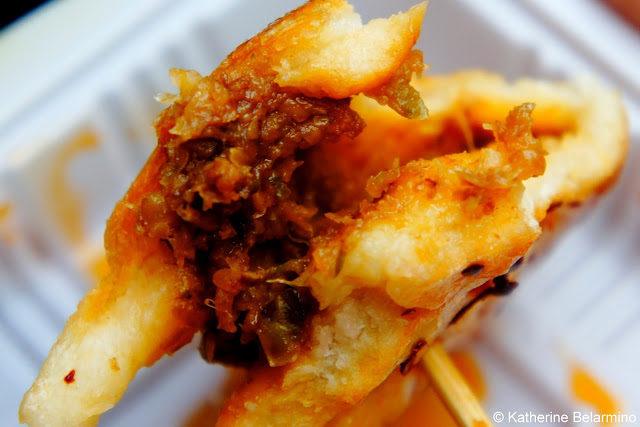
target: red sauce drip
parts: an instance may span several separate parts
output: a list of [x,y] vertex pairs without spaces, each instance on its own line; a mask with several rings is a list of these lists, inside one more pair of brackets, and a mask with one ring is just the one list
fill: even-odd
[[64,378],[65,383],[70,384],[74,382],[75,380],[75,369],[74,369],[70,371]]

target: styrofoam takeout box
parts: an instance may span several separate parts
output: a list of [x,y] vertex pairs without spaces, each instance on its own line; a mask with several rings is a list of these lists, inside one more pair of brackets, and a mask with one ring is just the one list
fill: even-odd
[[[17,406],[75,305],[94,281],[91,265],[99,259],[105,220],[154,145],[153,118],[163,107],[152,99],[156,93],[172,91],[167,74],[171,67],[190,68],[207,75],[233,48],[280,15],[298,5],[299,1],[164,0],[108,1],[56,0],[0,34],[0,217],[0,277],[0,426],[17,425]],[[431,0],[419,45],[433,73],[471,67],[489,68],[512,78],[523,76],[562,78],[585,73],[594,74],[624,92],[629,111],[633,147],[619,186],[583,222],[563,237],[552,251],[525,270],[518,288],[483,329],[482,339],[471,344],[488,381],[487,411],[517,411],[569,413],[586,409],[576,401],[567,382],[570,366],[583,366],[619,399],[621,411],[640,417],[640,261],[640,183],[638,146],[640,142],[640,36],[597,2],[538,0],[476,2],[472,0]],[[223,378],[223,369],[203,363],[191,346],[138,375],[120,404],[101,418],[101,425],[180,425]],[[411,0],[394,1],[353,1],[366,20],[409,8]],[[66,204],[74,208],[72,213],[60,207]]]

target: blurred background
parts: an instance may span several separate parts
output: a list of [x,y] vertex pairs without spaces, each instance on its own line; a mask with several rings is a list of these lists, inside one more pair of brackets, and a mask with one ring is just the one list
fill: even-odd
[[25,1],[18,4],[10,6],[6,4],[2,6],[2,13],[0,16],[0,29],[1,29],[17,20],[22,17],[29,12],[37,8],[43,4],[47,1]]
[[[48,351],[81,297],[107,271],[101,244],[105,221],[156,143],[151,123],[163,107],[153,99],[156,94],[173,91],[167,75],[171,67],[194,69],[206,75],[237,45],[301,2],[297,0],[260,1],[256,0],[94,0],[52,0],[21,16],[41,2],[24,2],[3,11],[0,34],[0,331],[0,426],[17,425],[17,410],[21,397],[34,379]],[[483,402],[489,413],[515,411],[570,413],[574,410],[633,413],[640,419],[640,368],[637,355],[640,350],[640,114],[640,35],[637,26],[637,1],[553,0],[493,0],[489,3],[470,0],[431,0],[418,46],[431,66],[429,73],[441,73],[464,68],[488,68],[513,79],[528,76],[559,80],[590,73],[622,92],[628,109],[632,146],[627,165],[617,186],[595,209],[558,241],[554,249],[523,271],[518,288],[456,357],[472,382],[481,383]],[[183,425],[205,406],[219,401],[220,385],[227,374],[221,367],[204,364],[192,346],[140,373],[117,407],[103,416],[100,425]],[[413,1],[354,0],[365,21],[409,8]]]

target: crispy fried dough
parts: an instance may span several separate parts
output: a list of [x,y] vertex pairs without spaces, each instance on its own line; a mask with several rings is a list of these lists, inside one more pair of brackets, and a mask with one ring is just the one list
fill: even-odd
[[[337,220],[344,222],[331,240],[323,240],[311,249],[313,262],[298,280],[311,289],[323,308],[312,320],[310,348],[294,362],[279,369],[267,369],[255,372],[253,380],[233,394],[219,420],[219,425],[253,425],[260,423],[271,425],[321,425],[363,398],[386,378],[401,362],[409,363],[418,358],[421,345],[434,340],[464,303],[468,292],[494,277],[504,274],[516,260],[524,254],[541,232],[532,204],[523,197],[523,181],[544,171],[544,152],[539,142],[531,137],[530,105],[522,105],[510,114],[505,125],[494,124],[497,141],[482,149],[438,157],[432,160],[420,159],[385,171],[369,179],[368,189],[375,199],[362,204],[358,213]],[[468,275],[462,272],[472,264],[481,265],[481,270]]]
[[[447,280],[472,263],[483,263],[479,254],[506,254],[506,246],[496,247],[504,236],[495,237],[494,224],[519,223],[523,230],[545,220],[551,207],[554,212],[559,205],[578,206],[590,196],[597,195],[609,188],[622,168],[628,144],[626,115],[618,93],[608,90],[592,79],[584,78],[568,83],[553,83],[524,79],[510,84],[498,75],[480,71],[468,71],[451,75],[418,79],[413,82],[430,108],[430,119],[420,121],[410,120],[391,113],[371,100],[360,96],[352,105],[368,125],[356,141],[319,145],[310,160],[312,172],[321,176],[325,186],[321,191],[340,194],[343,200],[355,200],[357,204],[367,196],[365,188],[376,198],[381,196],[380,181],[391,200],[381,199],[374,205],[364,208],[358,222],[343,229],[342,239],[331,247],[314,247],[314,258],[324,258],[306,271],[317,299],[326,307],[357,287],[383,287],[395,302],[406,307],[436,308],[444,302],[452,286]],[[512,107],[527,102],[534,103],[532,131],[542,145],[510,147],[521,156],[501,160],[494,144],[475,164],[471,152],[439,158],[435,164],[448,172],[441,179],[433,175],[434,166],[424,160],[413,161],[403,168],[392,168],[396,158],[402,164],[416,158],[429,158],[480,147],[493,138],[492,131],[482,127],[504,118]],[[522,175],[525,191],[520,205],[521,217],[515,211],[498,218],[499,211],[476,219],[470,210],[448,211],[462,196],[468,203],[495,204],[486,191],[509,187],[514,174],[539,155],[539,148],[545,151],[546,168],[543,175],[531,178]],[[443,198],[424,207],[404,204],[411,198],[413,203],[428,191],[435,191]],[[498,275],[486,269],[476,276],[474,287]],[[512,139],[522,138],[525,122],[514,124]],[[334,275],[336,261],[322,255],[332,249],[341,266]],[[419,170],[425,187],[419,190],[414,176]],[[369,179],[380,170],[387,171]]]
[[[194,333],[202,328],[208,308],[203,303],[201,279],[190,265],[178,264],[165,242],[137,232],[140,206],[145,197],[159,189],[163,164],[167,163],[167,147],[159,146],[153,153],[123,200],[118,203],[107,225],[105,244],[111,274],[84,298],[53,347],[32,387],[24,396],[20,409],[20,421],[32,425],[93,425],[99,416],[118,401],[138,369],[152,364],[164,354],[170,354],[192,339]],[[288,92],[320,96],[347,97],[362,91],[376,89],[391,79],[409,54],[418,36],[426,2],[386,20],[375,20],[364,27],[346,0],[313,0],[279,20],[231,54],[211,76],[201,78],[196,72],[172,71],[172,79],[180,86],[180,94],[174,97],[164,96],[164,101],[174,102],[160,117],[157,127],[159,141],[171,140],[177,143],[201,136],[208,131],[239,119],[241,105],[256,92],[250,92],[251,86],[276,79]],[[352,61],[363,46],[370,57],[362,57],[362,62]],[[341,61],[335,61],[335,43],[339,43]]]
[[[592,83],[558,84],[524,81],[509,85],[497,76],[476,71],[415,82],[431,110],[431,119],[410,121],[366,99],[358,99],[352,106],[369,125],[353,143],[347,137],[333,145],[321,141],[305,153],[305,171],[315,185],[309,197],[336,196],[327,201],[334,224],[312,241],[308,266],[292,285],[309,288],[321,307],[311,320],[308,341],[294,362],[276,368],[256,367],[250,382],[238,389],[228,401],[219,421],[220,425],[318,425],[330,421],[336,414],[360,401],[401,363],[412,364],[424,343],[432,342],[468,300],[470,291],[507,272],[541,234],[541,222],[552,204],[579,202],[610,185],[621,167],[626,149],[626,126],[619,96]],[[112,275],[87,296],[67,325],[21,406],[21,420],[32,425],[74,425],[95,423],[99,415],[117,402],[137,370],[188,342],[205,321],[201,279],[189,265],[178,263],[164,242],[136,232],[140,200],[159,188],[161,166],[167,162],[167,151],[159,147],[109,220],[105,241]],[[354,18],[344,0],[313,1],[279,21],[234,52],[211,76],[202,78],[196,73],[173,71],[181,92],[161,117],[157,128],[160,140],[185,141],[207,135],[239,118],[243,98],[229,88],[236,82],[270,75],[288,90],[307,95],[342,97],[364,91],[372,95],[394,77],[410,53],[425,6],[417,6],[405,14],[352,31]],[[373,62],[328,61],[336,50],[334,43],[353,48],[361,43],[377,44],[367,55],[385,54]],[[314,54],[307,31],[310,25],[318,30],[322,48]],[[73,383],[63,381],[74,370]]]
[[[251,425],[261,420],[279,426],[299,420],[303,424],[321,424],[367,394],[370,385],[379,384],[410,352],[413,345],[421,340],[432,341],[449,323],[453,316],[473,297],[468,292],[493,277],[506,273],[512,263],[525,254],[540,232],[539,222],[544,220],[550,205],[580,203],[609,187],[621,169],[627,149],[626,117],[619,95],[590,80],[556,84],[529,80],[509,84],[498,76],[476,70],[442,77],[426,78],[414,82],[430,109],[431,118],[423,122],[406,120],[363,98],[353,106],[370,125],[353,143],[320,146],[327,156],[336,159],[335,168],[363,176],[347,182],[364,181],[374,171],[390,167],[394,155],[404,160],[417,155],[437,157],[437,143],[444,152],[461,150],[448,136],[458,134],[457,145],[486,143],[487,136],[481,132],[483,123],[493,123],[513,105],[527,101],[535,102],[532,129],[542,147],[532,143],[526,133],[527,120],[506,125],[507,142],[501,147],[493,143],[476,151],[411,162],[382,174],[384,193],[374,192],[377,201],[348,225],[332,247],[314,247],[315,264],[309,267],[305,277],[317,298],[327,306],[323,318],[334,318],[330,336],[319,325],[314,328],[314,345],[306,356],[279,372],[263,371],[230,399],[220,425]],[[381,301],[389,297],[404,307],[424,307],[409,314],[403,324],[386,319],[388,307],[380,309]],[[521,172],[535,166],[543,148],[545,152],[546,169],[543,175],[530,178]],[[466,276],[463,272],[470,264],[485,266],[476,276]],[[348,321],[340,320],[346,307],[357,304],[359,308]],[[499,150],[510,145],[523,156],[516,159]],[[331,187],[334,170],[320,169]],[[358,331],[341,329],[340,324],[362,325]],[[355,288],[361,288],[357,293],[341,298]],[[288,410],[269,416],[278,407]],[[379,152],[366,157],[372,146]],[[397,338],[391,345],[385,345],[391,337]]]
[[[419,365],[409,372],[401,373],[399,369],[392,372],[386,380],[375,389],[363,400],[348,410],[341,413],[329,422],[326,426],[335,427],[364,426],[372,427],[395,426],[402,426],[397,420],[405,415],[407,410],[415,405],[416,399],[428,391],[429,381],[424,371]],[[423,420],[416,425],[435,425],[431,421],[437,418],[431,416],[429,420]]]
[[[473,71],[414,82],[430,109],[431,119],[422,122],[403,119],[364,99],[353,105],[370,126],[352,143],[319,146],[318,150],[335,160],[334,169],[362,175],[362,182],[374,171],[390,167],[394,156],[411,158],[421,152],[433,157],[434,144],[440,143],[443,150],[458,150],[446,135],[457,131],[459,144],[486,143],[487,136],[481,132],[483,123],[492,123],[508,111],[509,106],[529,100],[535,102],[533,131],[543,147],[523,145],[525,122],[507,124],[506,133],[524,156],[514,162],[494,143],[476,151],[411,162],[382,174],[384,193],[374,192],[375,202],[349,222],[332,246],[314,247],[314,263],[302,277],[327,308],[321,314],[324,321],[334,322],[330,333],[314,322],[313,348],[298,361],[278,371],[261,371],[229,400],[219,425],[251,425],[260,421],[274,426],[295,423],[320,425],[365,396],[373,385],[378,384],[409,355],[413,346],[422,339],[430,343],[473,296],[468,292],[491,278],[506,273],[512,263],[524,255],[538,237],[548,209],[561,203],[578,204],[601,193],[615,181],[624,161],[628,142],[625,113],[619,95],[590,80],[556,84],[523,79],[511,85],[495,74]],[[535,162],[540,149],[545,151],[546,169],[542,176],[529,178],[517,169],[523,160]],[[388,319],[390,306],[381,309],[386,298],[406,307],[420,307],[405,317]],[[329,187],[335,172],[317,155]],[[476,276],[466,276],[463,272],[470,264],[485,266]],[[430,271],[446,268],[444,280]],[[379,153],[365,157],[370,147],[376,147]],[[455,197],[456,191],[469,196],[465,201]],[[360,289],[341,299],[346,290]],[[349,311],[346,307],[357,306],[360,311]],[[345,330],[339,325],[359,325]],[[516,175],[525,182],[510,181]],[[350,196],[363,191],[355,188]],[[346,182],[359,182],[357,177]]]

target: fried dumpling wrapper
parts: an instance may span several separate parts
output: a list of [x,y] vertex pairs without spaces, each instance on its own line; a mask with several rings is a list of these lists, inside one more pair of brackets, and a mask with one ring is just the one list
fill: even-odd
[[[253,378],[229,399],[218,425],[251,425],[261,422],[270,425],[322,425],[341,413],[342,417],[397,368],[404,372],[419,359],[420,355],[467,306],[481,295],[507,293],[509,268],[532,251],[532,245],[555,236],[558,225],[589,205],[614,184],[624,162],[628,146],[626,114],[619,94],[586,77],[563,84],[523,79],[511,84],[495,74],[475,70],[437,77],[425,77],[413,82],[430,109],[430,118],[421,122],[404,119],[362,97],[355,100],[354,107],[369,125],[352,143],[318,145],[311,161],[311,171],[324,177],[325,191],[341,191],[345,199],[361,200],[366,190],[375,200],[365,202],[356,215],[335,219],[345,223],[335,238],[312,247],[314,262],[301,277],[327,307],[313,319],[312,348],[293,363],[282,368],[253,371]],[[495,122],[507,114],[505,123]],[[510,112],[511,106],[526,102]]]
[[[207,212],[219,206],[252,206],[251,237],[296,240],[290,233],[307,234],[309,249],[296,278],[265,279],[297,289],[308,289],[319,306],[304,325],[307,337],[285,361],[275,357],[251,370],[251,380],[232,395],[221,414],[220,425],[321,425],[360,401],[400,365],[407,369],[469,300],[471,291],[506,273],[540,236],[546,213],[553,204],[580,202],[614,182],[626,149],[626,130],[619,96],[595,85],[555,85],[533,82],[506,83],[498,77],[478,72],[414,82],[430,106],[432,119],[420,120],[427,112],[407,77],[419,69],[411,51],[419,32],[424,6],[362,26],[345,1],[313,1],[288,15],[231,54],[211,76],[202,78],[194,72],[172,71],[180,92],[156,123],[159,145],[109,220],[104,240],[112,274],[86,297],[70,320],[21,406],[21,421],[34,425],[89,425],[117,402],[138,369],[181,347],[211,320],[212,309],[203,303],[209,299],[211,275],[217,290],[212,300],[218,327],[231,334],[240,328],[233,298],[257,272],[240,270],[238,263],[249,249],[225,260],[227,267],[203,274],[194,264],[194,246],[235,241],[238,224],[208,222]],[[192,181],[199,198],[186,191],[189,204],[179,215],[218,237],[194,243],[193,234],[175,232],[172,207],[155,196],[166,185],[175,165],[182,168],[180,148],[198,144],[198,156],[221,142],[224,149]],[[278,163],[278,178],[259,180],[258,187],[273,186],[273,192],[252,192],[257,169]],[[352,110],[343,98],[361,92],[396,111],[364,98],[354,100]],[[270,132],[278,120],[287,120],[287,132],[274,136]],[[281,201],[302,188],[300,199],[287,204]],[[270,112],[256,123],[254,113],[262,108]],[[602,139],[594,138],[603,124],[607,129]],[[271,217],[287,217],[282,223],[268,223]]]
[[[116,206],[107,224],[105,246],[111,273],[81,301],[75,314],[71,316],[45,362],[39,375],[21,403],[19,421],[32,425],[94,425],[101,414],[117,402],[138,370],[188,343],[203,326],[211,310],[203,304],[203,280],[194,267],[176,259],[177,244],[154,236],[163,232],[162,223],[148,234],[139,233],[141,211],[152,211],[149,215],[161,216],[167,212],[155,208],[153,195],[161,188],[170,150],[189,140],[210,137],[215,130],[236,124],[252,136],[257,129],[244,122],[248,105],[258,108],[284,93],[303,96],[343,98],[365,91],[374,91],[393,80],[400,66],[407,60],[418,37],[426,3],[386,19],[373,20],[365,26],[346,0],[313,0],[274,23],[261,33],[238,48],[209,76],[203,78],[195,72],[172,70],[171,77],[181,90],[177,96],[161,96],[164,101],[173,103],[161,116],[156,126],[159,144],[123,199]],[[220,161],[227,170],[216,189],[233,199],[245,196],[223,188],[233,177],[247,172],[247,165],[236,166],[244,160],[242,152],[230,150],[231,161]],[[414,90],[413,101],[396,107],[408,115],[425,116],[427,111]],[[312,144],[321,133],[302,123],[306,143]],[[348,110],[348,102],[342,102],[338,112]],[[327,132],[340,133],[339,125]]]

